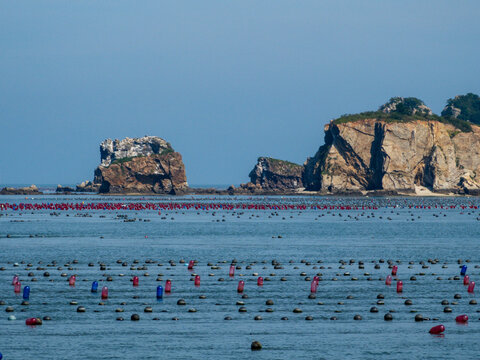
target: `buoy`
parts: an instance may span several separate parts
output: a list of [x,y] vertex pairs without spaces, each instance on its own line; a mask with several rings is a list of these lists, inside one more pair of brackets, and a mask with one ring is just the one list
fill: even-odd
[[194,266],[194,261],[192,260],[190,260],[188,266],[188,270],[192,270]]
[[391,285],[392,281],[392,276],[390,275],[388,275],[385,280],[385,284],[387,285]]
[[160,284],[158,287],[157,285],[157,290],[156,295],[157,299],[162,299],[163,297],[163,288]]
[[463,276],[465,275],[467,270],[467,266],[465,265],[463,265],[461,269],[460,275]]
[[172,289],[171,280],[166,280],[165,287],[165,293],[171,293],[171,287]]
[[194,285],[196,286],[200,286],[200,276],[198,275],[196,275],[194,281]]
[[75,283],[76,279],[75,275],[71,275],[73,276],[70,276],[69,281],[69,285],[71,286],[75,286]]
[[139,285],[139,280],[138,276],[134,276],[133,279],[133,286],[135,287]]
[[25,322],[26,324],[27,325],[32,326],[37,324],[37,319],[35,318],[27,318]]
[[242,280],[240,280],[238,284],[237,291],[239,293],[243,293],[244,289],[244,281]]
[[468,322],[468,316],[464,314],[465,315],[460,315],[455,318],[456,322],[460,323],[464,323]]
[[318,276],[314,276],[313,279],[313,281],[315,281],[318,287],[319,283],[319,277]]
[[403,283],[402,281],[398,281],[397,284],[397,293],[399,293],[403,292]]
[[440,334],[444,332],[445,330],[445,329],[444,325],[438,325],[433,327],[429,330],[430,335],[431,334]]
[[317,282],[314,280],[312,280],[311,285],[311,293],[316,293],[317,291]]
[[399,266],[395,265],[392,267],[392,272],[390,273],[394,276],[395,276],[397,275],[398,267]]
[[97,281],[93,281],[92,283],[91,290],[92,293],[96,293],[98,289],[98,283]]
[[469,285],[469,276],[467,275],[465,275],[463,279],[463,284],[465,285]]
[[474,291],[475,286],[475,282],[473,281],[471,281],[468,286],[467,292],[468,291],[469,293],[473,293]]
[[16,274],[14,277],[13,275],[12,284],[13,285],[15,285],[19,280],[18,276]]
[[257,285],[259,286],[263,286],[264,281],[263,277],[258,277],[257,281]]
[[108,299],[108,288],[109,287],[105,286],[102,288],[101,297],[103,299]]
[[25,286],[23,290],[23,299],[24,299],[28,300],[30,295],[30,288],[29,286]]
[[235,268],[235,266],[233,265],[231,265],[229,271],[229,276],[232,277],[234,276]]
[[22,283],[18,282],[14,285],[14,292],[16,293],[20,293],[21,291],[21,284]]

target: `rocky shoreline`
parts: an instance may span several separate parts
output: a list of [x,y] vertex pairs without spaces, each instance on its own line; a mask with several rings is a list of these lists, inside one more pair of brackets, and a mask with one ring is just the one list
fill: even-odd
[[[419,98],[392,98],[377,110],[358,114],[344,115],[332,121],[324,127],[324,142],[313,157],[308,157],[302,165],[270,157],[261,156],[249,174],[250,182],[222,189],[189,187],[182,155],[174,150],[170,143],[159,137],[149,136],[119,140],[106,139],[100,145],[100,165],[95,169],[93,181],[85,181],[75,187],[57,185],[56,194],[98,193],[104,195],[243,195],[280,196],[303,195],[366,196],[480,196],[480,110],[480,98],[472,93],[449,99],[441,116],[435,115]],[[0,195],[37,195],[42,194],[35,185],[23,188],[2,188]]]

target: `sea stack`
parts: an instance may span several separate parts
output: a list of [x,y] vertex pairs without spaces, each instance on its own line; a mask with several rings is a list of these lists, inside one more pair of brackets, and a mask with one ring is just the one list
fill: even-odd
[[259,187],[264,190],[273,191],[287,191],[302,188],[303,186],[302,178],[303,166],[288,161],[280,160],[268,157],[259,157],[255,166],[249,175],[251,183],[257,187]]
[[184,165],[180,154],[176,152],[168,142],[161,138],[153,136],[147,136],[140,138],[126,138],[122,140],[105,139],[100,145],[101,163],[94,172],[94,184],[99,184],[99,193],[131,193],[180,194],[185,192],[188,188]]

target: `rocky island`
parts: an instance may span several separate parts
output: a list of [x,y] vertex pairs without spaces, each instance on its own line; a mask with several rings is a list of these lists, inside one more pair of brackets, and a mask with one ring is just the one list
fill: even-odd
[[38,188],[36,185],[30,185],[32,186],[16,188],[10,187],[5,187],[0,190],[0,195],[39,195],[43,194]]
[[269,161],[261,157],[250,175],[251,181],[240,188],[257,192],[265,191],[280,192],[296,191],[305,193],[332,194],[367,194],[371,192],[378,194],[414,194],[423,191],[439,194],[480,194],[480,98],[472,93],[450,99],[441,116],[435,115],[420,99],[396,97],[380,107],[379,110],[343,116],[330,122],[324,129],[324,143],[313,157],[308,158],[303,166],[297,165],[289,167],[282,160]]
[[249,174],[250,182],[241,185],[237,188],[232,186],[227,190],[231,193],[241,194],[248,193],[265,194],[274,193],[291,193],[303,189],[303,184],[302,179],[304,166],[283,160],[276,159],[268,157],[258,157],[257,163]]
[[100,144],[101,163],[94,172],[94,180],[91,187],[98,186],[99,193],[111,193],[168,194],[177,194],[187,192],[188,186],[182,157],[166,140],[153,136],[147,136],[140,138],[126,138],[122,140],[115,140],[107,139]]
[[320,147],[314,157],[307,159],[304,172],[304,182],[306,190],[330,193],[359,192],[371,190],[393,193],[414,193],[417,187],[423,187],[434,192],[476,194],[480,188],[480,173],[480,127],[471,122],[459,119],[460,108],[456,116],[446,117],[437,116],[419,100],[414,98],[392,98],[388,103],[380,107],[379,111],[345,116],[330,122],[325,128],[325,144]]

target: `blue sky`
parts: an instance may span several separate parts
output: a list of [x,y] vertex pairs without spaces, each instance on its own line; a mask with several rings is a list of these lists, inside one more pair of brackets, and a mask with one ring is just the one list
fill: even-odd
[[152,0],[0,1],[0,183],[76,183],[93,178],[93,171],[99,162],[99,144],[103,139],[155,135],[167,139],[184,157],[189,184],[237,184],[248,181],[248,174],[259,156],[269,156],[301,163],[314,154],[323,141],[323,126],[331,119],[343,114],[375,109],[393,96],[417,96],[438,114],[449,97],[469,92],[480,93],[479,2],[458,0],[298,1],[271,0],[253,1],[168,1]]

